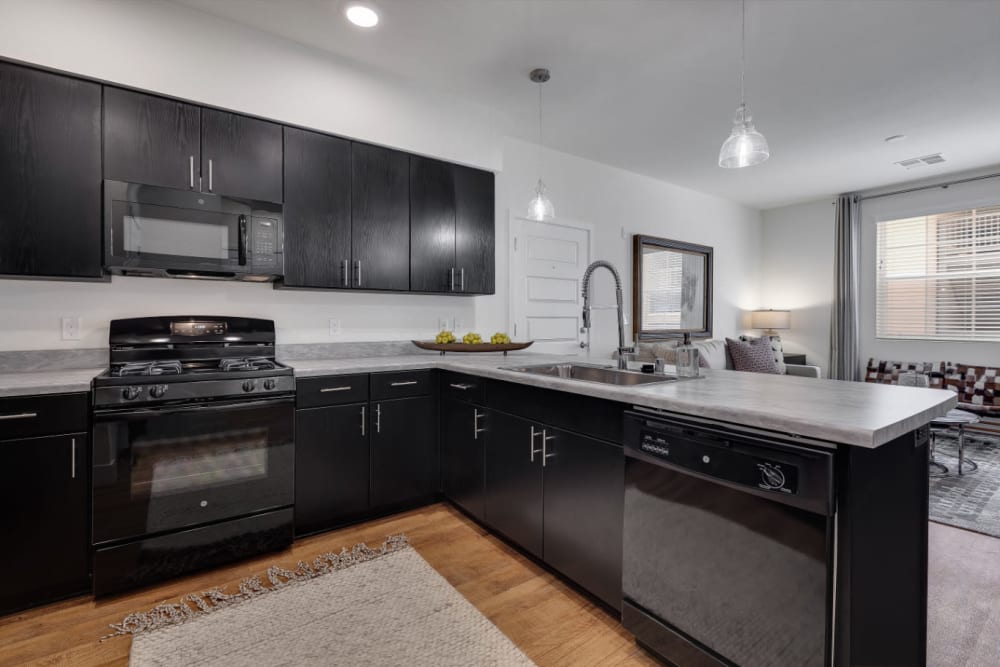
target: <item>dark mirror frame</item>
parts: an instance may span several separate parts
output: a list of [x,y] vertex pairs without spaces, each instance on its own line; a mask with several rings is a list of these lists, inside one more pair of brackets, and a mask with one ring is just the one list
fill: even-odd
[[[633,236],[633,333],[635,340],[660,340],[682,338],[686,332],[697,338],[712,338],[713,288],[713,247],[656,237],[637,234]],[[696,330],[669,330],[661,329],[643,330],[641,303],[642,288],[642,246],[654,246],[703,255],[706,261],[705,302],[705,312],[704,316],[705,328]]]

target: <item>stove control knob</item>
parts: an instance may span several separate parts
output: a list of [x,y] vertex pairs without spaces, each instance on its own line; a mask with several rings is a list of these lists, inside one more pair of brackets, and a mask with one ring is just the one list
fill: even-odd
[[265,379],[263,385],[264,389],[269,391],[275,389],[277,384],[276,380],[273,378]]
[[256,382],[253,380],[247,380],[242,384],[242,388],[244,392],[252,392],[256,387]]
[[143,391],[143,387],[139,386],[127,386],[122,389],[121,395],[124,400],[129,401],[137,399]]
[[164,396],[168,389],[168,385],[156,385],[150,388],[150,397],[158,399]]

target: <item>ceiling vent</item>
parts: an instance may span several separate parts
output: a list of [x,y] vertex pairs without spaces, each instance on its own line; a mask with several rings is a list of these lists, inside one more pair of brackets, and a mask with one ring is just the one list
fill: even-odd
[[902,160],[894,163],[908,170],[919,167],[937,164],[945,162],[945,160],[940,153],[939,153]]

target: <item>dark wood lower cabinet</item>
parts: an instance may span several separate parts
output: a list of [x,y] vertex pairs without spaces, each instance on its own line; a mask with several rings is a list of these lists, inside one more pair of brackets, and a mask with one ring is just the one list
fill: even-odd
[[453,400],[443,400],[441,411],[441,465],[442,489],[446,497],[478,520],[485,519],[484,472],[485,442],[489,428],[488,418],[484,408]]
[[438,470],[436,403],[433,395],[371,402],[370,420],[371,434],[371,489],[370,498],[373,509],[400,506],[432,498],[437,490]]
[[0,569],[3,573],[3,584],[0,588],[0,615],[31,606],[39,605],[89,590],[90,553],[88,496],[89,492],[88,441],[85,433],[0,441],[0,504],[5,508],[0,517],[0,530],[5,546],[0,552]]
[[543,471],[541,455],[541,429],[526,420],[499,412],[489,411],[490,432],[486,445],[485,482],[485,518],[487,523],[538,558],[543,558]]
[[622,544],[625,458],[623,448],[587,437],[555,429],[546,429],[546,458],[544,472],[544,561],[614,608],[620,608],[622,596]]
[[329,529],[363,515],[369,509],[369,461],[370,457],[367,420],[367,403],[297,410],[296,415],[295,500],[295,529],[298,536]]

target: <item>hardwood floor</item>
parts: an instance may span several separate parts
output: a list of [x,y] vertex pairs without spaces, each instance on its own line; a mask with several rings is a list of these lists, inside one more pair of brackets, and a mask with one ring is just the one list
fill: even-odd
[[0,618],[0,665],[127,665],[131,638],[119,637],[100,642],[110,623],[117,622],[130,612],[145,610],[163,601],[175,602],[182,595],[218,586],[235,585],[244,577],[263,572],[272,563],[291,567],[299,560],[309,561],[318,554],[363,542],[378,544],[389,534],[405,533],[416,550],[538,665],[657,665],[610,614],[554,575],[543,569],[446,504],[438,504],[299,541],[289,550],[98,601],[86,596]]

